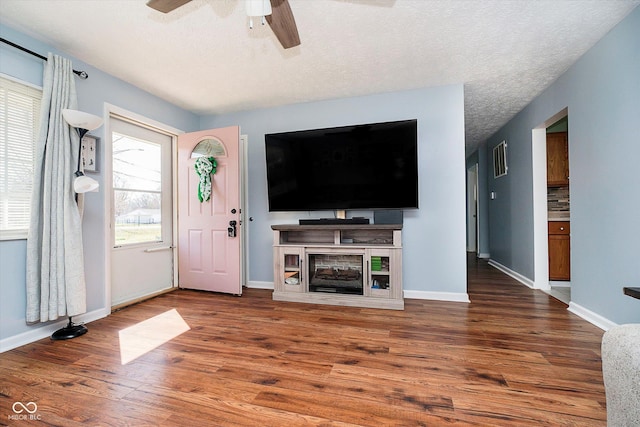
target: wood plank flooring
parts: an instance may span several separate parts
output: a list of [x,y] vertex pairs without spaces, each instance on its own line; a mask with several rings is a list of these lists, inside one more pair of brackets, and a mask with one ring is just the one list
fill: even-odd
[[[182,289],[133,306],[88,325],[90,333],[70,341],[43,340],[0,355],[0,425],[108,426],[266,426],[329,425],[389,426],[492,425],[499,426],[556,425],[597,426],[606,424],[605,396],[601,371],[600,346],[602,331],[567,311],[567,306],[542,292],[529,289],[480,261],[470,258],[468,266],[470,304],[406,299],[404,311],[325,306],[271,301],[271,291],[247,289],[241,298]],[[192,329],[124,366],[120,362],[118,331],[175,307]],[[16,402],[37,404],[37,412],[19,419],[11,407]]]

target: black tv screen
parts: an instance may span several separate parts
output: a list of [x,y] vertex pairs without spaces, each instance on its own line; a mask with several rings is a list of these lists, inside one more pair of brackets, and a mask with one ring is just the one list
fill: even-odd
[[295,211],[418,208],[417,120],[398,121],[269,134],[265,135],[269,211]]

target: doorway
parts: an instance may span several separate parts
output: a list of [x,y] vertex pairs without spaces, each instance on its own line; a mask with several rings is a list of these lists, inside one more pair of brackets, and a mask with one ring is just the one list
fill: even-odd
[[178,141],[179,219],[179,276],[181,288],[211,291],[241,295],[244,277],[243,248],[243,230],[242,151],[239,126],[229,127],[181,134]]
[[476,163],[467,169],[467,234],[467,252],[472,252],[479,256],[478,234],[479,232],[478,219],[478,164]]
[[560,300],[568,304],[571,296],[570,281],[571,276],[570,249],[570,198],[568,140],[568,115],[546,128],[546,142],[547,154],[547,201],[548,223],[548,254],[549,266],[550,294]]
[[110,268],[111,285],[110,302],[113,310],[174,289],[176,285],[174,267],[175,262],[174,245],[174,168],[175,136],[133,119],[111,114],[109,120],[109,134],[108,139],[111,170],[110,179]]
[[[569,212],[554,213],[550,211],[550,202],[549,183],[547,177],[548,173],[547,150],[547,129],[568,117],[568,109],[565,108],[542,123],[532,131],[533,196],[534,222],[534,288],[542,290],[553,295],[558,299],[568,304],[570,303],[570,281],[564,281],[560,282],[550,279],[550,229],[554,232],[567,232],[566,238],[570,237],[567,230],[559,230],[565,226],[556,220],[566,220],[569,224]],[[556,244],[560,240],[553,240],[552,246]],[[568,184],[565,191],[568,199]],[[564,218],[557,215],[564,215]]]

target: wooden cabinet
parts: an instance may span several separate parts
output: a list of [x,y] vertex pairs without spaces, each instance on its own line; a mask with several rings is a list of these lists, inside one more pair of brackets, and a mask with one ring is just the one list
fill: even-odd
[[568,136],[567,132],[559,132],[555,133],[549,133],[546,138],[547,152],[547,186],[564,186],[569,185],[569,172],[568,149]]
[[303,292],[303,260],[304,252],[299,248],[282,248],[275,255],[274,263],[276,266],[275,270],[276,274],[274,277],[278,287],[289,292]]
[[273,299],[283,301],[393,309],[403,309],[401,227],[397,225],[274,225],[274,288]]
[[567,281],[570,280],[570,222],[566,221],[550,221],[548,224],[548,242],[549,264],[549,280]]

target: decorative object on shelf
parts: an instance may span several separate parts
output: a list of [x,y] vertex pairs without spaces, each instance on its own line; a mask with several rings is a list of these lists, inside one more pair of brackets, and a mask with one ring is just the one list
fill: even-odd
[[291,276],[293,277],[288,277],[285,279],[285,283],[291,285],[298,285],[299,283],[299,279],[296,277],[295,277]]
[[202,202],[210,200],[212,190],[211,175],[216,174],[217,162],[214,157],[198,157],[195,162],[195,168],[196,172],[199,176],[198,193],[198,198],[200,202]]
[[371,259],[371,270],[374,271],[381,271],[382,269],[382,257],[376,256],[372,256]]

